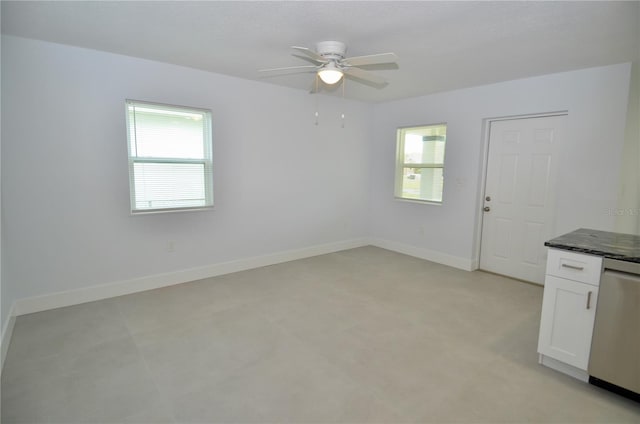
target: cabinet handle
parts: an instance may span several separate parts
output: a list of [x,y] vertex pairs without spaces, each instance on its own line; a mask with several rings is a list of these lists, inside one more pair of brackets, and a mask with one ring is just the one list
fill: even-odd
[[588,310],[590,309],[590,305],[592,293],[592,291],[588,291],[587,295],[587,299],[586,308]]
[[584,270],[584,267],[572,265],[564,263],[562,263],[561,266],[563,267],[572,269],[581,271]]

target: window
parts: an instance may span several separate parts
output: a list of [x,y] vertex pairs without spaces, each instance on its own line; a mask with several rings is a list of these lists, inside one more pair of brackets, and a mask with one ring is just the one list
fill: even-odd
[[446,137],[446,124],[433,125],[398,129],[397,134],[395,197],[405,199],[429,202],[442,202],[443,184],[444,158]]
[[211,112],[206,110],[126,100],[131,208],[132,213],[158,212],[209,208],[213,206],[212,147],[211,122]]

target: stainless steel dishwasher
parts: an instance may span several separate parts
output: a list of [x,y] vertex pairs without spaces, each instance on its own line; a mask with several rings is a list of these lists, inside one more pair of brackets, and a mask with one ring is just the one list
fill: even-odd
[[588,368],[589,382],[640,402],[640,263],[629,262],[604,258],[603,271],[600,283],[590,358]]

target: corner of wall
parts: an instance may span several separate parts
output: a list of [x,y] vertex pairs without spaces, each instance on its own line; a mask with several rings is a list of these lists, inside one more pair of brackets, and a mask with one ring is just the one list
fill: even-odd
[[[5,294],[4,279],[2,275],[3,273],[2,244],[2,194],[1,171],[1,165],[0,166],[0,326],[1,330],[0,339],[0,374],[1,374],[9,343],[15,320],[13,318],[13,307],[10,311],[10,314],[5,315],[2,305],[2,301]],[[2,56],[1,52],[2,38],[0,35],[0,81],[2,80],[1,76],[2,72],[1,70]],[[1,134],[0,135],[0,165],[1,163],[2,139]],[[0,103],[0,128],[1,128],[2,119],[1,102]]]
[[617,207],[615,211],[615,231],[620,232],[640,235],[640,61],[635,61],[631,67],[628,101],[620,178]]
[[8,351],[14,327],[15,323],[14,304],[11,308],[4,325],[2,328],[2,331],[0,339],[0,376],[2,373],[2,371]]

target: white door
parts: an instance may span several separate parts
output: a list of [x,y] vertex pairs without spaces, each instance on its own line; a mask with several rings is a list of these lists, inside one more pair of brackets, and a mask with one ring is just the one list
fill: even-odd
[[546,259],[544,242],[553,237],[555,198],[554,192],[558,161],[557,148],[565,135],[566,115],[495,121],[490,123],[489,146],[485,190],[480,262],[481,269],[536,283],[543,284]]

